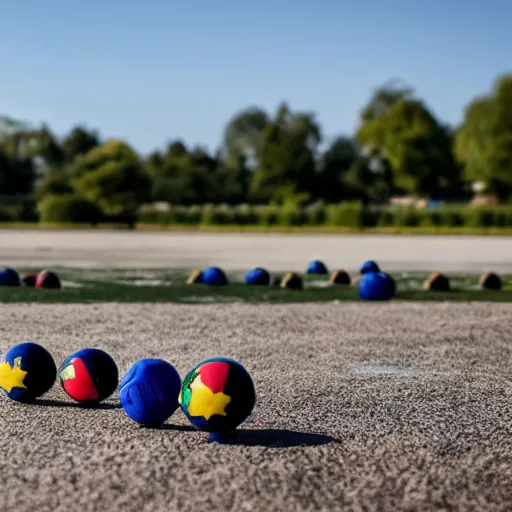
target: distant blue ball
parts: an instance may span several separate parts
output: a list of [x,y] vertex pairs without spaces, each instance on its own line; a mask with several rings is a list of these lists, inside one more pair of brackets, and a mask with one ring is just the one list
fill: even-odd
[[9,267],[5,267],[0,273],[0,286],[4,286],[15,287],[21,286],[21,279],[17,271]]
[[389,300],[394,296],[394,281],[389,275],[379,272],[370,272],[363,275],[362,279],[359,282],[359,290],[360,298],[364,300],[384,301]]
[[375,261],[370,260],[363,263],[363,264],[360,270],[360,274],[366,274],[370,272],[380,272],[380,269],[378,265]]
[[202,282],[210,286],[223,286],[228,284],[228,280],[223,270],[217,267],[210,267],[202,270]]
[[245,279],[247,285],[264,286],[269,286],[270,284],[271,277],[268,271],[262,268],[257,267],[253,269],[246,274]]
[[52,356],[45,348],[38,344],[31,342],[24,342],[9,349],[0,363],[0,390],[11,399],[20,402],[29,402],[49,391],[55,383],[57,375],[57,370],[56,365]]
[[307,275],[308,274],[318,274],[323,275],[328,274],[328,270],[326,266],[323,262],[318,260],[313,260],[315,261],[310,262],[306,270]]
[[134,364],[120,382],[120,402],[127,415],[136,422],[145,426],[159,426],[169,418],[179,407],[178,397],[180,392],[182,382],[178,372],[170,363],[160,359],[141,359]]

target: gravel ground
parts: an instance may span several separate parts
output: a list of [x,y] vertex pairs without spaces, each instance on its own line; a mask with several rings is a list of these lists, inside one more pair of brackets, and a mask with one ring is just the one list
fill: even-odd
[[318,235],[238,234],[104,231],[0,230],[0,261],[11,266],[51,266],[139,268],[200,268],[214,264],[229,270],[245,270],[261,265],[275,271],[303,271],[310,259],[323,259],[330,268],[343,268],[349,271],[357,271],[364,260],[375,259],[388,271],[437,271],[512,272],[512,237],[377,235]]
[[259,399],[251,417],[241,428],[238,445],[226,446],[206,443],[207,435],[190,429],[182,412],[176,412],[162,429],[142,429],[111,403],[99,409],[84,409],[71,404],[57,385],[39,405],[26,406],[0,399],[1,512],[92,511],[152,512],[197,510],[270,511],[324,510],[391,511],[473,510],[512,511],[512,404],[510,370],[512,334],[512,305],[447,303],[331,304],[290,305],[64,305],[2,305],[1,350],[26,338],[42,343],[52,352],[58,364],[71,352],[88,345],[104,348],[114,356],[123,374],[138,357],[162,357],[175,364],[182,375],[196,362],[216,354],[239,359],[253,375]]

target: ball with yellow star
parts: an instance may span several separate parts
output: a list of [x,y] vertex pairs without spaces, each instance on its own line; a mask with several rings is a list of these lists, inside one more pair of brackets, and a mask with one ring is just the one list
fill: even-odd
[[10,348],[0,362],[0,390],[11,399],[20,402],[29,402],[41,396],[51,389],[56,380],[57,372],[56,366],[53,358],[47,350],[39,344],[31,342],[24,342]]
[[219,357],[206,360],[198,364],[186,375],[182,385],[178,400],[184,413],[192,424],[198,429],[214,433],[228,433],[232,432],[249,417],[255,404],[256,398],[255,388],[251,377],[247,370],[238,362],[229,358]]

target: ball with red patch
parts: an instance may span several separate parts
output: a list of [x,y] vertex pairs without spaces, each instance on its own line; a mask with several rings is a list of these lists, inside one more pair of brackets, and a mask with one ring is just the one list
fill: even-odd
[[57,274],[49,270],[44,270],[38,274],[35,285],[36,288],[55,289],[61,289],[62,285],[60,279]]
[[198,429],[215,433],[230,433],[249,417],[255,404],[256,396],[253,382],[247,370],[238,362],[228,358],[219,357],[201,362],[192,369],[184,379],[178,400],[181,405],[183,411],[192,424]]
[[62,364],[58,372],[61,384],[66,393],[74,400],[81,403],[88,403],[92,404],[101,402],[112,395],[118,386],[119,376],[117,365],[109,354],[99,349],[87,348],[70,355]]

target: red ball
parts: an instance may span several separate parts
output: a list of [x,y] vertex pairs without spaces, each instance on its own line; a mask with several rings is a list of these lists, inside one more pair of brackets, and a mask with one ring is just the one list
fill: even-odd
[[61,289],[61,283],[59,277],[53,272],[48,270],[44,270],[37,276],[36,285],[35,283],[36,288],[57,289]]
[[36,286],[37,279],[38,275],[33,273],[28,273],[30,274],[26,274],[22,277],[22,281],[25,286],[34,287]]
[[110,355],[102,350],[94,348],[86,348],[72,354],[63,362],[58,371],[61,384],[65,392],[73,399],[78,402],[88,404],[95,404],[100,402],[111,396],[118,386],[118,369],[116,364]]

